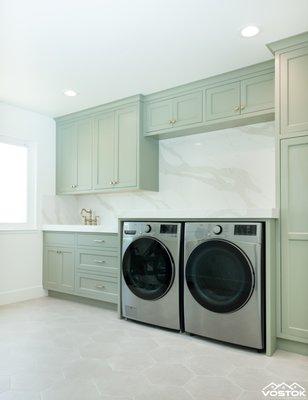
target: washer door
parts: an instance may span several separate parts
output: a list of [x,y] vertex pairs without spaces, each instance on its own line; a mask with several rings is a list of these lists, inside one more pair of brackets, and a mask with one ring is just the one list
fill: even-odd
[[195,300],[202,306],[211,311],[218,313],[227,313],[235,311],[244,306],[249,299],[254,288],[254,273],[249,259],[239,248],[230,242],[223,240],[216,240],[212,239],[202,243],[193,250],[187,261],[185,274],[187,286]]
[[166,294],[172,285],[174,278],[174,263],[170,254],[166,247],[157,239],[150,237],[138,238],[130,244],[126,250],[123,259],[122,268],[125,281],[130,290],[139,298],[147,300],[155,300],[160,298]]

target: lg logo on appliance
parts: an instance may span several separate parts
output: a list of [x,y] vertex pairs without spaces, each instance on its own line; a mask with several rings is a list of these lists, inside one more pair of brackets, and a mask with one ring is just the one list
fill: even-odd
[[289,385],[285,383],[276,384],[272,382],[268,385],[262,389],[262,392],[265,397],[271,398],[275,397],[282,398],[298,398],[302,397],[302,398],[306,397],[306,393],[305,388],[304,388],[297,383],[295,382],[290,385]]

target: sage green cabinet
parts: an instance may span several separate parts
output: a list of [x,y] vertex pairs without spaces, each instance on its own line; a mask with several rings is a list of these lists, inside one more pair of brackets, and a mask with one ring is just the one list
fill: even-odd
[[240,82],[236,82],[234,83],[226,84],[211,88],[206,90],[206,119],[211,120],[232,117],[240,114]]
[[46,231],[44,235],[43,285],[45,289],[114,303],[118,302],[118,287],[120,266],[119,265],[119,249],[118,235],[111,233],[89,233],[67,232],[60,232]]
[[173,112],[172,101],[171,99],[164,100],[154,101],[147,104],[145,114],[146,112],[145,123],[145,131],[150,132],[168,129],[172,127]]
[[146,105],[146,115],[145,132],[151,132],[161,130],[170,129],[203,122],[203,90],[199,90],[194,92],[186,94],[169,99],[150,102]]
[[308,291],[307,289],[308,277],[308,186],[308,136],[293,138],[281,140],[281,326],[282,334],[286,335],[291,338],[296,338],[308,342]]
[[101,189],[112,189],[115,173],[115,153],[116,119],[115,112],[106,112],[94,119],[95,129],[94,137],[93,162],[93,188],[98,190]]
[[280,115],[281,135],[285,137],[304,134],[308,134],[308,78],[308,44],[307,46],[283,53],[279,56],[280,80]]
[[107,107],[101,107],[60,118],[57,122],[57,194],[108,192],[116,190],[131,189],[158,190],[158,143],[152,138],[145,138],[142,130],[143,122],[143,103],[139,95],[134,97],[131,101],[123,101],[112,103]]
[[46,247],[44,253],[44,288],[53,290],[57,290],[66,293],[73,293],[75,285],[74,260],[74,248],[58,247]]
[[57,130],[57,193],[70,193],[86,191],[92,189],[92,150],[93,144],[92,121],[88,119],[84,119],[86,120],[60,125]]
[[274,92],[275,94],[274,85],[275,82],[274,77],[274,72],[270,73],[245,79],[241,81],[241,114],[246,114],[258,112],[270,109],[274,110]]
[[256,114],[274,109],[274,72],[248,77],[240,81],[222,85],[216,87],[210,88],[206,90],[206,120],[210,121],[211,120],[221,119],[252,114]]

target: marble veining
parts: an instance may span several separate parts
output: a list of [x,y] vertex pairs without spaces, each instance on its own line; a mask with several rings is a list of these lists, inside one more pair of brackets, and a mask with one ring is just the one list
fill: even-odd
[[[261,210],[272,210],[275,206],[275,151],[274,122],[267,122],[258,124],[160,141],[159,156],[160,154],[159,169],[160,188],[159,192],[141,191],[74,196],[57,196],[48,198],[44,204],[43,211],[44,223],[51,224],[80,224],[79,210],[84,207],[93,209],[107,226],[117,226],[117,218],[127,216],[151,216],[158,218],[161,211],[162,218],[177,218],[184,214],[187,218],[191,217],[196,218],[196,213],[200,212],[199,218],[214,216],[213,218],[239,216],[257,218],[255,210],[259,210],[258,217],[262,218]],[[269,211],[265,211],[264,217],[269,217]]]

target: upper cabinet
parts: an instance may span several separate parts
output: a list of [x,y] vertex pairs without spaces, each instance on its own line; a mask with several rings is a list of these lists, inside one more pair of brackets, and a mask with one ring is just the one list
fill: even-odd
[[234,83],[226,84],[211,88],[206,90],[206,120],[211,120],[232,117],[240,114],[240,85],[239,81]]
[[146,136],[154,136],[159,139],[202,132],[264,121],[274,119],[274,65],[272,61],[228,73],[191,84],[146,96],[145,105],[145,118],[144,132]]
[[158,190],[158,142],[151,138],[144,138],[142,130],[142,102],[139,96],[134,96],[131,101],[123,101],[112,103],[106,107],[96,108],[85,113],[81,112],[57,120],[57,194],[104,192],[108,192],[116,190],[135,189]]
[[93,133],[91,120],[86,119],[81,121],[73,122],[59,126],[57,130],[57,191],[60,193],[78,192],[92,189],[92,165],[88,162],[92,157]]
[[300,48],[280,54],[280,107],[281,113],[280,117],[281,135],[285,137],[290,136],[295,136],[303,134],[308,135],[308,114],[307,110],[308,98],[308,46]]
[[274,109],[274,72],[265,74],[254,76],[248,78],[241,81],[222,85],[206,90],[206,120],[221,119],[242,115],[244,116],[253,113],[265,112]]
[[201,90],[165,100],[151,102],[146,105],[145,128],[145,132],[151,132],[169,129],[202,122],[203,118],[203,92]]

